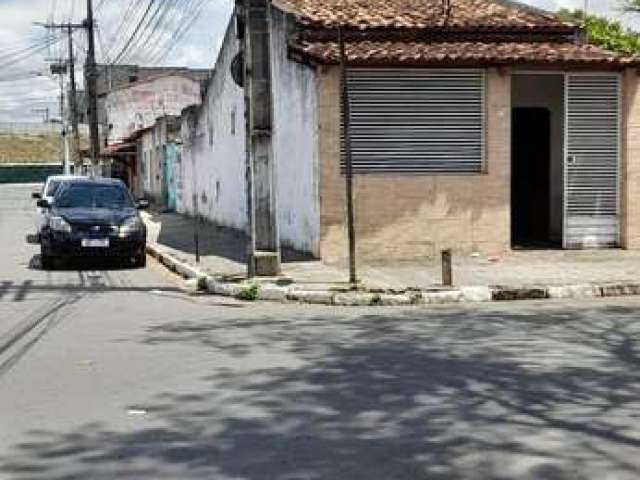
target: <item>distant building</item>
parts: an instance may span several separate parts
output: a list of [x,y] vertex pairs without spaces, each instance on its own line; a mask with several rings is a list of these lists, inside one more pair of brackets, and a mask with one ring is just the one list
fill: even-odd
[[107,145],[122,143],[136,132],[153,126],[159,117],[170,116],[179,116],[182,110],[187,107],[201,102],[201,90],[199,82],[181,74],[167,74],[153,78],[149,78],[124,87],[110,90],[103,96],[103,110],[106,129],[104,137]]
[[125,87],[157,77],[171,75],[179,75],[184,76],[201,83],[206,83],[212,72],[208,69],[191,69],[183,67],[148,67],[136,65],[106,65],[100,64],[96,66],[98,75],[96,82],[97,94],[99,98],[104,96],[111,91]]

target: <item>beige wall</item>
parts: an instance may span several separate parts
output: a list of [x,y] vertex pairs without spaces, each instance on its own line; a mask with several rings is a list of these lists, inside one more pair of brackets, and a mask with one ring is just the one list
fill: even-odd
[[623,80],[623,149],[622,170],[621,201],[622,230],[621,234],[622,246],[629,249],[640,249],[640,89],[640,80],[636,70],[629,69],[624,73]]
[[[394,260],[417,260],[437,255],[441,249],[452,248],[460,252],[480,251],[485,254],[500,254],[510,248],[510,161],[511,78],[507,71],[491,69],[487,74],[487,174],[456,176],[404,175],[374,174],[357,176],[354,183],[358,256],[361,261]],[[321,230],[321,258],[329,263],[344,260],[347,251],[344,177],[340,175],[339,166],[340,111],[339,106],[339,71],[337,67],[327,67],[319,71],[319,86]]]

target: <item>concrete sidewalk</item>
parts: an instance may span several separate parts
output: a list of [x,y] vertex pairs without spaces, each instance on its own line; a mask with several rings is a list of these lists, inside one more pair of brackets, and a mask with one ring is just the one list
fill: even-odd
[[[578,251],[546,250],[513,252],[501,257],[489,258],[477,255],[455,256],[453,261],[454,289],[444,289],[441,285],[441,266],[438,259],[426,258],[421,262],[385,264],[360,264],[358,270],[363,292],[377,294],[405,294],[409,292],[431,292],[441,296],[465,290],[472,300],[549,297],[602,296],[603,287],[628,294],[640,291],[640,252],[616,250]],[[206,223],[196,223],[193,219],[174,213],[148,213],[145,218],[149,231],[149,241],[152,247],[182,264],[191,266],[202,275],[209,276],[219,283],[237,283],[246,280],[247,238],[241,233]],[[279,284],[290,283],[298,291],[343,293],[348,289],[346,265],[329,265],[295,252],[284,250],[283,255],[283,277]],[[196,265],[194,233],[198,229],[200,261]],[[323,303],[336,303],[323,296]]]

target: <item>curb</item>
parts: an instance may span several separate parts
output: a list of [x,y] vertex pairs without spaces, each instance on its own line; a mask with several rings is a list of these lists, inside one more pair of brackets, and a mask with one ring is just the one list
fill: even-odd
[[298,289],[295,285],[281,286],[268,283],[245,282],[239,283],[221,281],[199,269],[179,260],[156,244],[146,244],[147,253],[168,269],[186,279],[193,281],[193,290],[248,301],[260,300],[287,303],[298,303],[339,306],[394,306],[427,305],[498,302],[525,300],[556,299],[570,299],[636,296],[640,295],[640,283],[630,282],[618,282],[574,284],[554,286],[471,286],[442,290],[416,290],[408,289],[403,291],[373,292],[368,291],[354,292]]

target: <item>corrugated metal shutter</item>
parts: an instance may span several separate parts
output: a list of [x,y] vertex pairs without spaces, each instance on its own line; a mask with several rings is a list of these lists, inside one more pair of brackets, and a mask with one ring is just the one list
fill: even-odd
[[566,151],[565,174],[565,248],[612,247],[619,245],[619,168],[620,146],[620,82],[618,74],[569,74],[566,83]]
[[353,168],[355,173],[406,173],[427,174],[450,173],[478,173],[483,171],[484,151],[484,74],[482,70],[350,69],[348,73],[349,92],[351,107],[351,133]]

